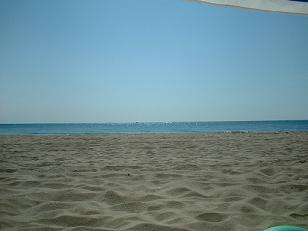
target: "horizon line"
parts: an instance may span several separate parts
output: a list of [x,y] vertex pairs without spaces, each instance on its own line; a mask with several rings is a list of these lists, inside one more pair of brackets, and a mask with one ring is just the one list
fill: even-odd
[[205,121],[200,120],[192,121],[146,121],[116,122],[28,122],[8,123],[0,123],[0,125],[25,125],[30,124],[28,125],[39,124],[89,124],[140,124],[144,124],[146,123],[151,124],[156,124],[181,123],[205,123],[226,122],[272,122],[293,121],[308,121],[308,119],[272,119],[268,120],[211,120]]

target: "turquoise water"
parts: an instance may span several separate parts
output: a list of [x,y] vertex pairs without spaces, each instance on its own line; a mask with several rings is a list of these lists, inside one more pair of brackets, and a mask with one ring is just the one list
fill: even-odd
[[236,132],[285,132],[308,131],[308,120],[294,120],[290,121],[247,121],[225,122],[182,122],[160,123],[161,122],[153,123],[72,123],[58,124],[54,123],[44,124],[0,124],[0,134],[18,134],[22,135],[31,134],[45,135],[60,134],[93,134],[128,133],[197,133],[213,133]]
[[278,226],[270,228],[269,228],[263,231],[308,231],[307,229],[299,227],[293,226]]

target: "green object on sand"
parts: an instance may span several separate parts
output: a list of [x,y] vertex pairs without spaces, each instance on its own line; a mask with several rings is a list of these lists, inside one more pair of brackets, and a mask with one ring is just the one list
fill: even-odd
[[303,228],[294,226],[275,226],[277,227],[273,227],[263,230],[266,231],[308,231],[308,229]]

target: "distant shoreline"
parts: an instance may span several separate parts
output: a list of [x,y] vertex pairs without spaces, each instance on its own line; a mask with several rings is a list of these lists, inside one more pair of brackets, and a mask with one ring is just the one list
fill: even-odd
[[29,136],[30,137],[43,136],[41,137],[50,136],[58,137],[64,136],[81,137],[85,137],[89,136],[90,137],[95,136],[99,137],[100,136],[201,136],[222,135],[231,135],[244,134],[242,135],[249,134],[271,135],[280,134],[308,134],[308,131],[280,131],[272,132],[260,131],[254,132],[256,131],[248,132],[235,131],[233,132],[208,132],[192,133],[184,132],[186,133],[181,132],[175,133],[154,133],[156,132],[150,133],[151,132],[143,133],[72,133],[60,134],[62,133],[56,134],[1,134],[0,132],[0,137],[19,137],[17,136],[25,137]]

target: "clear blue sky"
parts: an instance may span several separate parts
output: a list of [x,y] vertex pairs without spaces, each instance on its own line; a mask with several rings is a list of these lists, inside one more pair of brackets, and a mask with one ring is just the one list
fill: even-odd
[[43,0],[0,0],[0,123],[45,122],[119,122],[142,121],[197,121],[299,119],[308,119],[308,16],[268,13],[214,6],[183,0]]

